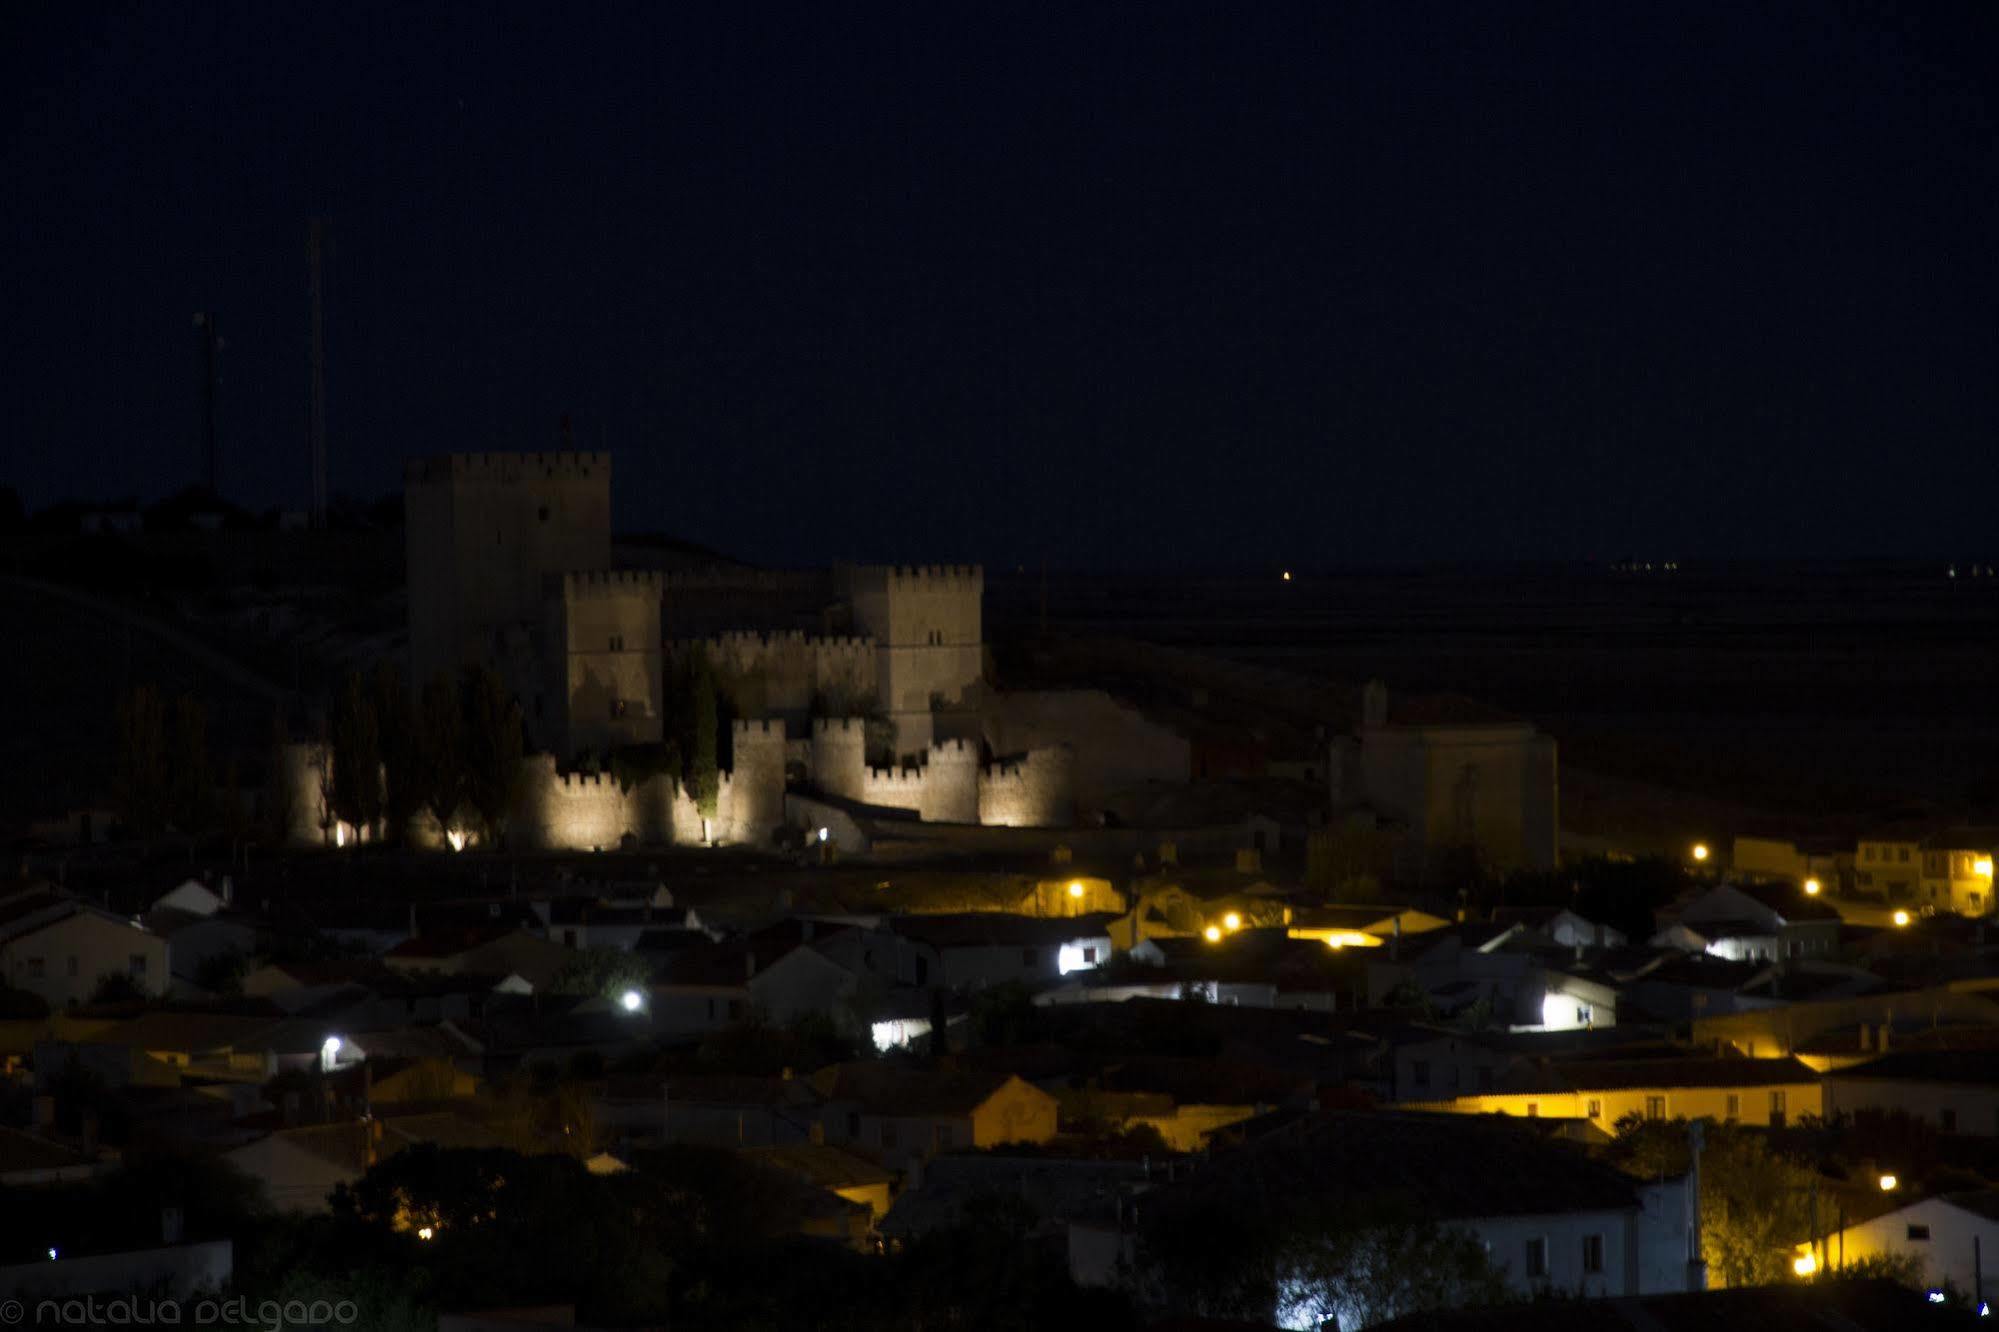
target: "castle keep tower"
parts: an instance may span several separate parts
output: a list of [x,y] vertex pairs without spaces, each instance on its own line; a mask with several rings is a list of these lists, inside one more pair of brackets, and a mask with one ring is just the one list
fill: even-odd
[[562,755],[659,740],[662,691],[659,583],[654,575],[611,571],[610,458],[605,453],[451,454],[410,463],[405,477],[411,676],[417,688],[435,676],[475,665],[491,668],[519,699],[534,744]]
[[898,753],[925,752],[939,735],[976,734],[961,718],[971,693],[983,679],[984,649],[982,626],[983,569],[976,566],[842,566],[837,572],[838,587],[851,604],[856,629],[874,639],[877,658],[875,677],[881,703],[894,725]]
[[537,692],[522,699],[532,732],[562,739],[549,747],[571,754],[585,749],[603,753],[623,746],[656,743],[662,738],[663,662],[660,623],[660,585],[657,573],[625,570],[570,572],[551,580],[543,605],[542,664]]
[[602,453],[540,453],[532,454],[452,454],[411,462],[405,472],[406,545],[412,680],[418,688],[436,674],[476,664],[493,667],[528,700],[520,672],[535,669],[531,655],[522,660],[529,631],[541,621],[544,592],[550,575],[610,568],[610,457]]

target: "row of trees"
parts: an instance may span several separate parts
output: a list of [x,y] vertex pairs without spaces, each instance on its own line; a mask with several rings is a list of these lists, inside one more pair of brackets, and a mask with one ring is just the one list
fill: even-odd
[[426,682],[420,695],[413,696],[396,667],[384,661],[369,673],[348,675],[332,708],[320,774],[327,816],[361,829],[385,831],[392,840],[403,837],[412,821],[426,812],[448,831],[467,812],[493,837],[502,832],[517,789],[525,741],[519,706],[498,676],[480,667],[468,667],[455,677],[441,674]]
[[220,767],[219,777],[210,741],[208,709],[192,694],[167,695],[149,684],[125,690],[117,701],[113,803],[123,827],[132,835],[152,839],[173,831],[194,840],[218,833],[240,841],[254,830],[255,820],[239,789],[239,759],[232,753]]

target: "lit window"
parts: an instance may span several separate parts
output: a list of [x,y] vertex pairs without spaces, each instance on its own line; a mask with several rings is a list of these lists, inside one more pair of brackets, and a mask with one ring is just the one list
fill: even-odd
[[1584,1236],[1582,1244],[1582,1265],[1584,1273],[1601,1273],[1603,1269],[1603,1236],[1595,1234]]

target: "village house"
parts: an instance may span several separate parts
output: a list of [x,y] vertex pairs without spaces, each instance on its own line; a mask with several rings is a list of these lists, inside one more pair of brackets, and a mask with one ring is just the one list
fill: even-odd
[[49,889],[29,889],[0,899],[0,976],[9,986],[37,995],[55,1011],[86,1003],[108,977],[123,978],[140,996],[165,996],[171,984],[168,941],[136,922]]
[[[1369,1199],[1392,1195],[1427,1221],[1474,1236],[1513,1293],[1605,1298],[1703,1288],[1705,1270],[1699,1256],[1693,1191],[1687,1177],[1641,1183],[1534,1129],[1491,1121],[1384,1112],[1341,1112],[1288,1120],[1170,1182],[1159,1180],[1136,1200],[1140,1215],[1177,1207],[1194,1216],[1303,1195],[1328,1206],[1364,1211]],[[1128,1233],[1130,1211],[1095,1223],[1127,1230],[1123,1244],[1071,1244],[1072,1268],[1079,1281],[1145,1280]],[[1288,1326],[1312,1326],[1333,1317],[1344,1327],[1352,1316],[1335,1289],[1330,1308],[1309,1300],[1306,1290],[1281,1287],[1270,1320]],[[1080,1253],[1094,1256],[1087,1271],[1074,1261]]]
[[826,1141],[871,1152],[892,1168],[901,1169],[940,1153],[1012,1143],[1044,1143],[1056,1136],[1059,1105],[1054,1097],[1016,1076],[993,1072],[930,1071],[883,1062],[835,1064],[813,1075],[812,1083],[823,1099],[821,1117]]
[[1737,884],[1722,883],[1697,897],[1679,912],[1677,924],[1698,936],[1707,952],[1731,961],[1769,961],[1829,957],[1839,945],[1841,922],[1837,910],[1789,885]]
[[937,958],[936,982],[951,990],[972,991],[1010,983],[1040,988],[1075,972],[1092,970],[1108,962],[1112,954],[1109,914],[1048,919],[993,913],[956,914],[897,917],[890,924],[895,933],[927,947]]
[[683,1143],[733,1148],[799,1145],[823,1140],[819,1119],[819,1096],[807,1079],[718,1074],[714,1075],[678,1075],[668,1078],[611,1078],[593,1100],[593,1114],[599,1134],[615,1141]]
[[1891,904],[1916,901],[1921,887],[1923,832],[1913,827],[1878,830],[1859,839],[1854,861],[1854,884],[1857,892],[1882,898]]
[[[1820,1240],[1815,1256],[1835,1275],[1841,1268],[1882,1258],[1914,1260],[1924,1285],[1935,1290],[1948,1283],[1968,1297],[1972,1309],[1980,1311],[1989,1297],[1983,1293],[1999,1285],[1999,1273],[1986,1271],[1981,1257],[1999,1251],[1999,1191],[1979,1190],[1925,1198],[1846,1227],[1834,1228]],[[1795,1246],[1800,1258],[1813,1252],[1812,1245],[1808,1241]]]
[[1994,855],[1999,846],[1999,828],[1983,827],[1966,828],[1960,827],[1933,834],[1921,843],[1921,901],[1927,909],[1980,919],[1994,913]]
[[1415,1107],[1477,1115],[1489,1114],[1586,1120],[1608,1135],[1628,1115],[1654,1120],[1703,1118],[1776,1128],[1803,1116],[1824,1116],[1824,1095],[1818,1074],[1795,1059],[1750,1059],[1687,1055],[1644,1059],[1584,1059],[1517,1064],[1498,1078],[1493,1090],[1410,1104]]
[[1894,1050],[1824,1075],[1828,1113],[1851,1115],[1865,1110],[1900,1111],[1947,1134],[1999,1136],[1999,1050],[1931,1050]]

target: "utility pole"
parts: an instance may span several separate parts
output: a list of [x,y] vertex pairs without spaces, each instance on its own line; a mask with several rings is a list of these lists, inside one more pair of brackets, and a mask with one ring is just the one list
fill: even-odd
[[308,420],[308,440],[311,483],[311,526],[322,529],[326,525],[328,504],[325,417],[323,282],[322,258],[324,226],[323,219],[314,218],[309,223],[308,250],[310,317],[310,378]]

